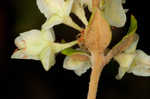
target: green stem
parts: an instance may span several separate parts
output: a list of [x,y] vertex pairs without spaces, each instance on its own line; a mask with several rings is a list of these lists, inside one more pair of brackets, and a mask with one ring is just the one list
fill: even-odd
[[74,41],[67,43],[62,44],[58,43],[54,43],[54,51],[57,53],[67,48],[69,48],[77,44],[78,43],[77,39],[76,41]]

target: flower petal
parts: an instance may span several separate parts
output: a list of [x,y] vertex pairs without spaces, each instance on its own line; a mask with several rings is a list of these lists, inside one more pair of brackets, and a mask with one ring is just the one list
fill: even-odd
[[121,53],[123,54],[120,54],[114,57],[115,60],[119,63],[121,67],[129,67],[132,63],[133,60],[136,55],[134,54],[127,54]]
[[44,37],[44,39],[49,41],[54,42],[55,40],[55,34],[53,28],[48,29],[50,30],[42,30],[41,32],[43,33]]
[[25,54],[29,56],[38,56],[39,54],[43,49],[44,48],[47,46],[48,46],[49,41],[44,38],[45,33],[42,32],[38,30],[31,30],[20,34],[20,38],[21,36],[25,42],[25,46],[26,45],[24,49],[25,50]]
[[57,15],[52,15],[52,16],[48,18],[44,24],[42,25],[42,29],[48,30],[49,29],[56,25],[63,23],[64,18]]
[[49,7],[45,7],[48,6],[45,1],[46,0],[35,0],[38,2],[36,2],[38,7],[42,14],[43,13],[44,14],[46,18],[50,17],[51,14],[48,8]]
[[39,9],[45,16],[47,18],[51,17],[52,15],[57,13],[58,14],[63,15],[63,12],[64,0],[37,0],[37,5]]
[[64,13],[68,16],[69,16],[71,11],[74,0],[66,0],[65,3],[64,8],[65,6],[64,10],[65,9],[64,11],[67,13]]
[[131,67],[128,72],[131,73],[132,73],[137,76],[150,76],[150,56],[149,56],[141,50],[137,50],[136,52],[136,56],[131,66]]
[[17,50],[19,51],[15,51],[11,57],[13,59],[26,59],[39,60],[39,57],[37,56],[27,56],[24,52],[24,50]]
[[106,2],[105,1],[104,15],[107,20],[108,21],[110,25],[118,27],[121,27],[125,25],[126,20],[126,16],[125,11],[122,6],[122,0],[105,0]]
[[86,18],[84,9],[80,2],[80,0],[75,0],[73,4],[72,11],[75,15],[77,15],[78,18],[81,19],[82,22],[86,25],[88,25],[88,22]]
[[148,66],[141,64],[139,64],[133,67],[133,68],[129,70],[129,73],[132,73],[137,76],[150,76],[150,66]]
[[20,49],[24,49],[24,53],[28,56],[38,56],[43,49],[44,48],[48,46],[49,46],[50,41],[51,42],[54,42],[55,38],[54,32],[53,32],[52,28],[49,30],[41,30],[43,31],[37,30],[32,30],[25,32],[21,33],[20,36],[18,36],[15,40],[15,42],[18,48]]
[[114,57],[114,58],[119,64],[120,65],[118,75],[117,74],[116,79],[121,79],[128,70],[129,70],[132,63],[136,55],[134,54],[127,54],[124,53],[120,54]]
[[50,47],[49,47],[45,49],[44,49],[40,55],[40,59],[42,63],[43,67],[45,70],[46,71],[48,71],[55,63],[55,52],[54,54]]
[[75,0],[65,0],[67,1],[61,0],[37,0],[37,4],[41,12],[46,16],[47,20],[43,25],[42,28],[45,29],[49,29],[55,25],[57,25],[63,23],[64,23],[65,19],[69,17],[72,7],[73,1]]
[[85,73],[86,73],[89,68],[90,70],[91,65],[85,64],[83,67],[76,70],[74,70],[75,74],[79,76],[80,76]]
[[116,77],[117,80],[121,80],[125,74],[128,70],[128,68],[126,67],[121,67],[120,65],[118,73],[116,76]]
[[146,54],[146,53],[141,50],[136,50],[137,55],[135,59],[136,63],[138,64],[149,65],[150,68],[150,56]]
[[11,58],[16,59],[25,59],[23,58],[25,55],[23,50],[17,50],[19,51],[15,51],[12,55]]
[[88,70],[91,66],[90,59],[89,60],[89,55],[84,53],[76,52],[78,53],[74,53],[70,56],[67,56],[64,60],[63,68],[64,66],[64,68],[70,70],[74,70],[75,73],[79,76],[80,76]]
[[25,41],[22,36],[17,36],[19,37],[16,37],[15,41],[15,45],[19,48],[17,49],[21,49],[25,48],[26,44],[25,45]]

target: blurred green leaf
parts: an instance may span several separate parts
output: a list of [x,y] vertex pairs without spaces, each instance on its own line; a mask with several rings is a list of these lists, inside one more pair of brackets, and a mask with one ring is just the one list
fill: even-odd
[[68,48],[60,52],[63,54],[69,56],[73,54],[74,53],[78,53],[78,52],[82,53],[86,53],[84,52],[83,51],[71,48]]
[[132,15],[131,14],[131,19],[130,28],[129,26],[128,34],[133,33],[135,33],[137,29],[137,22],[136,18]]

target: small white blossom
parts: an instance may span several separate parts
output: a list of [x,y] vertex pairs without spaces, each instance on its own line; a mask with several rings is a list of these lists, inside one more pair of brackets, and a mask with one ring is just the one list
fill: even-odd
[[[126,19],[126,11],[128,10],[124,9],[123,10],[123,5],[121,5],[125,3],[125,0],[100,0],[99,8],[101,9],[104,15],[104,16],[108,22],[111,26],[119,27],[123,27],[125,25]],[[81,0],[81,4],[84,5],[88,6],[89,9],[92,13],[92,0]]]
[[55,63],[55,54],[66,48],[70,47],[76,44],[78,42],[74,41],[69,43],[63,44],[55,43],[55,36],[53,30],[51,29],[50,31],[46,30],[48,31],[42,30],[43,31],[37,30],[32,30],[22,33],[15,39],[15,43],[18,48],[13,54],[11,57],[11,58],[20,59],[27,59],[40,60],[42,63],[45,70],[48,71]]
[[131,73],[132,73],[137,76],[150,76],[150,56],[145,53],[141,50],[137,50],[136,52],[137,56],[135,58],[131,67],[128,72]]
[[86,17],[85,14],[84,8],[81,4],[80,0],[75,0],[72,7],[72,11],[70,12],[72,12],[86,25],[88,25],[88,22]]
[[78,52],[74,53],[73,54],[69,56],[65,56],[67,57],[65,58],[63,66],[65,69],[72,70],[79,76],[80,76],[88,70],[91,66],[90,59],[89,55],[84,53]]
[[70,16],[69,16],[71,12],[72,6],[74,0],[37,0],[37,4],[40,11],[44,14],[47,19],[45,23],[42,26],[43,29],[49,29],[54,26],[59,24],[63,23],[72,27],[76,29],[81,30],[81,28],[73,22]]
[[149,56],[141,50],[136,50],[137,42],[138,44],[138,39],[126,50],[124,50],[126,51],[122,53],[114,57],[114,58],[119,64],[120,65],[118,75],[116,77],[117,79],[121,79],[125,74],[126,72],[131,73],[132,73],[137,76],[150,76],[150,56]]
[[122,8],[124,7],[122,5],[123,1],[121,0],[104,0],[104,5],[103,9],[104,7],[103,12],[106,19],[109,23],[111,26],[120,27],[124,26],[126,21],[126,10]]

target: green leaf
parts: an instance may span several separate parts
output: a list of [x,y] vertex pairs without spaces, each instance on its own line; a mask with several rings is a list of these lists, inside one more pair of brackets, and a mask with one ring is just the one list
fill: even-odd
[[136,32],[137,28],[137,22],[136,18],[132,15],[131,16],[131,21],[130,26],[128,32],[128,34],[131,34]]
[[82,53],[86,53],[80,50],[77,50],[72,48],[68,48],[63,50],[62,49],[61,53],[68,56],[72,55],[74,53],[78,53],[78,52]]

